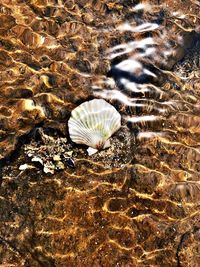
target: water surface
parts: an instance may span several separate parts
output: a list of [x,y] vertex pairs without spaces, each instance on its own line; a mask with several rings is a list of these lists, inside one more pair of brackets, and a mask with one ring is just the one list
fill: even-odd
[[[0,155],[1,159],[0,218],[0,265],[5,266],[171,266],[199,266],[200,213],[199,215],[200,195],[199,173],[200,165],[200,115],[200,49],[199,1],[178,1],[145,1],[74,1],[48,0],[28,1],[5,1],[0,2]],[[122,127],[111,140],[111,148],[89,157],[86,152],[86,147],[73,144],[69,139],[67,125],[71,110],[82,102],[97,97],[106,99],[116,107],[122,115]],[[42,164],[57,165],[53,160],[54,153],[63,156],[62,167],[55,167],[53,173],[44,173]],[[44,162],[31,162],[33,156],[39,157]],[[29,166],[24,170],[19,167],[25,164]],[[73,151],[72,156],[64,154]],[[34,155],[29,157],[30,151]]]

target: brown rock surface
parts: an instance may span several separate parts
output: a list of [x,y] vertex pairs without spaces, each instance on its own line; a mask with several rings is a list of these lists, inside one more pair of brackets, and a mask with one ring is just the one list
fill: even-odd
[[[28,1],[6,0],[0,2],[0,175],[0,265],[5,267],[76,266],[100,267],[129,266],[196,267],[200,266],[199,250],[200,244],[200,183],[200,134],[200,66],[199,19],[200,3],[194,0],[180,1],[169,0],[161,1],[140,1],[145,5],[145,10],[133,10],[138,1],[46,0]],[[106,97],[123,114],[123,126],[111,140],[113,146],[90,157],[86,153],[86,147],[72,144],[67,133],[66,123],[73,108],[84,101],[95,97],[94,92]],[[134,67],[131,71],[140,91],[128,90],[126,86],[121,87],[120,80],[113,70],[107,78],[108,71],[114,66],[128,58],[137,58],[140,63],[135,74]],[[40,162],[33,162],[28,155],[31,150],[44,161],[56,166],[55,159],[61,158],[62,167],[55,167],[54,174],[44,173]],[[141,44],[136,49],[130,50],[115,59],[109,58],[111,50],[118,45],[127,44],[133,40]],[[120,31],[117,27],[127,22],[135,29],[145,23],[153,25],[158,23],[160,27],[146,31]],[[151,36],[155,42],[142,50],[141,46],[143,40]],[[155,74],[150,79],[142,80],[145,68]],[[146,48],[156,50],[153,54],[141,56]],[[63,149],[73,151],[72,156],[64,157]],[[46,133],[46,139],[38,135],[38,130]],[[64,142],[62,138],[67,138],[68,144]],[[98,91],[93,90],[96,85]]]

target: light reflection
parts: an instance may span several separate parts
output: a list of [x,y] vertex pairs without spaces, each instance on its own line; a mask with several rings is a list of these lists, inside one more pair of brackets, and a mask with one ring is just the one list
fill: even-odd
[[148,115],[144,116],[138,116],[126,117],[126,120],[133,123],[144,122],[148,121],[152,121],[159,120],[160,118],[160,116],[151,115]]
[[95,95],[102,98],[114,100],[118,100],[122,103],[127,106],[133,106],[137,107],[135,106],[141,107],[145,105],[143,104],[135,103],[134,100],[133,100],[130,98],[125,94],[120,91],[116,90],[103,90],[95,92]]
[[149,23],[147,22],[135,27],[131,26],[129,23],[125,23],[117,27],[118,30],[123,31],[127,31],[140,33],[143,32],[152,31],[159,28],[159,25],[155,23]]
[[153,6],[147,3],[140,3],[136,5],[136,6],[131,9],[136,12],[137,11],[143,10],[150,11],[153,9]]
[[139,140],[144,139],[150,139],[162,137],[166,134],[163,132],[153,132],[149,131],[147,132],[139,132],[137,136],[137,137]]
[[[135,49],[139,48],[144,50],[145,51],[148,47],[149,46],[155,45],[155,42],[153,38],[149,37],[138,41],[133,41],[129,42],[126,44],[122,44],[114,46],[114,47],[107,50],[108,56],[108,58],[112,59],[122,55],[127,54],[134,51]],[[155,52],[155,48],[152,48],[151,46],[151,52]],[[148,56],[149,54],[150,49],[148,52]],[[136,55],[135,56],[136,58]]]
[[[182,107],[182,102],[179,100],[168,100],[168,92],[159,87],[159,77],[163,72],[163,78],[166,73],[160,66],[165,65],[169,58],[174,52],[172,45],[169,41],[168,34],[162,26],[154,22],[146,21],[140,25],[136,25],[131,22],[125,22],[117,27],[117,32],[130,32],[134,38],[126,43],[122,43],[107,49],[106,56],[112,63],[109,78],[100,79],[92,88],[94,92],[95,96],[110,100],[115,100],[124,106],[122,115],[125,120],[133,125],[142,122],[144,124],[153,121],[162,121],[166,116]],[[150,11],[152,6],[145,3],[141,3],[132,8],[133,12],[140,10]],[[162,135],[165,133],[144,132],[139,133],[139,137],[144,138],[153,138],[153,137]],[[177,37],[177,42],[181,43],[183,40]],[[142,116],[136,114],[142,114]]]

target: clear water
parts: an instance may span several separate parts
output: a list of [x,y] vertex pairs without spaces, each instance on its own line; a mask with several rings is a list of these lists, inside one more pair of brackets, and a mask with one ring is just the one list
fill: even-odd
[[[200,68],[199,14],[200,6],[199,1],[162,1],[151,1],[135,3],[139,1],[65,1],[57,0],[15,1],[0,2],[0,106],[0,153],[1,159],[0,218],[0,265],[5,266],[166,266],[199,266],[199,220],[200,186],[199,182],[200,156],[199,146],[200,140]],[[96,97],[106,99],[118,109],[122,116],[122,128],[111,139],[112,147],[90,157],[86,154],[86,147],[73,144],[68,135],[67,123],[72,109],[82,102]],[[61,160],[60,170],[53,159],[55,155],[64,157],[68,152],[67,161]],[[52,168],[54,172],[45,174],[42,164],[46,164]],[[44,163],[31,161],[30,153]]]

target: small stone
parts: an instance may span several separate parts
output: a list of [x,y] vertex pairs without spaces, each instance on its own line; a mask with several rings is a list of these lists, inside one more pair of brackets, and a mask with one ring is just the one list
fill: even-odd
[[56,166],[58,169],[62,169],[63,170],[65,168],[63,163],[60,161],[59,160],[56,164]]
[[60,155],[54,155],[53,158],[54,161],[60,161],[61,160]]
[[66,154],[71,157],[73,153],[73,151],[67,151]]
[[19,166],[19,170],[24,170],[34,168],[32,165],[24,164],[23,164]]
[[67,158],[69,159],[65,159],[67,160],[65,161],[68,167],[73,168],[75,168],[75,164],[73,160],[71,158]]
[[33,162],[37,162],[41,163],[42,166],[43,164],[43,160],[40,158],[36,156],[35,156],[30,160]]
[[43,169],[44,173],[49,174],[47,173],[51,174],[54,174],[54,169],[50,168],[46,166],[45,165]]
[[98,149],[95,149],[91,147],[90,146],[87,150],[89,156],[90,156],[98,152]]

